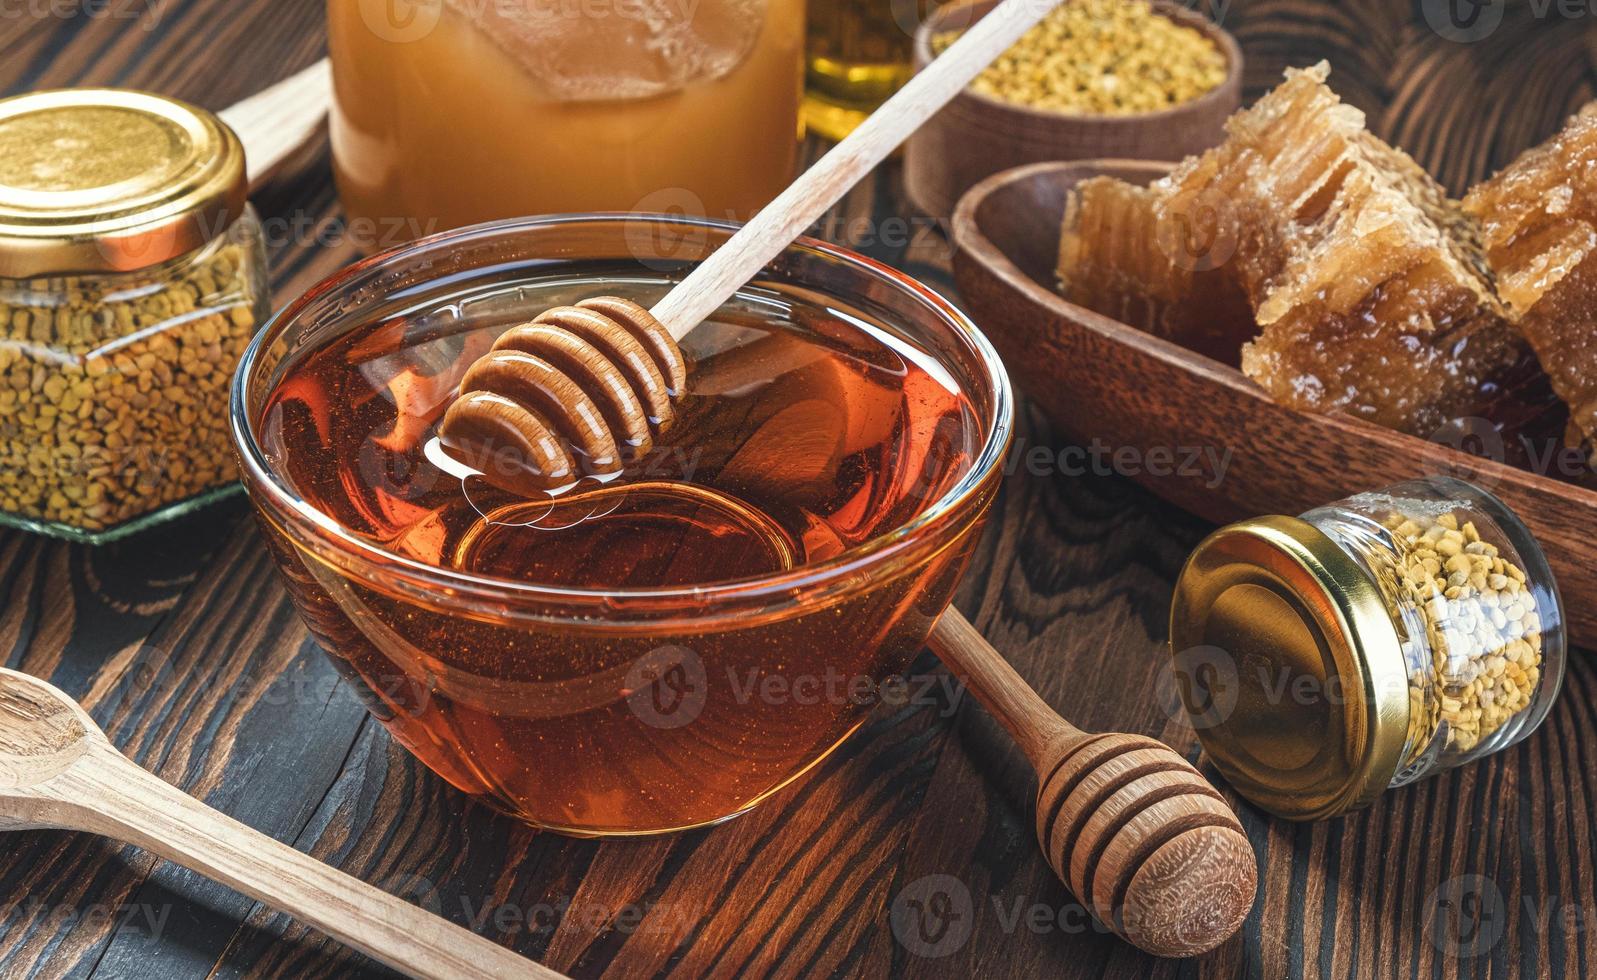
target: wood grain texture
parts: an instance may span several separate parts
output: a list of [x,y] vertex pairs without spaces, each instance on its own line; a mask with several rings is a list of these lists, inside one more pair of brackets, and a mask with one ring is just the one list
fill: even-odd
[[[460,796],[392,744],[309,641],[278,584],[242,501],[235,499],[154,533],[96,550],[0,532],[0,660],[65,688],[142,765],[250,825],[571,975],[962,977],[1583,977],[1597,972],[1597,659],[1576,654],[1564,694],[1539,733],[1500,756],[1384,797],[1370,810],[1322,825],[1287,824],[1238,808],[1260,868],[1260,898],[1240,937],[1198,961],[1159,961],[1095,930],[1035,848],[1030,766],[993,719],[970,703],[927,654],[906,690],[810,777],[747,816],[717,828],[646,842],[573,841],[536,833]],[[1019,432],[1013,468],[958,604],[1054,709],[1086,728],[1147,733],[1197,759],[1192,732],[1167,709],[1173,695],[1161,652],[1173,576],[1208,526],[1082,457],[1032,413]],[[1588,20],[1535,15],[1531,0],[1510,3],[1498,33],[1469,47],[1443,41],[1426,26],[1422,0],[1232,0],[1221,17],[1245,47],[1249,97],[1273,83],[1283,66],[1330,58],[1336,86],[1458,190],[1546,134],[1593,92]],[[43,831],[6,836],[0,856],[0,976],[13,977],[187,978],[380,976],[369,960],[186,871],[89,837]],[[0,4],[0,91],[88,83],[137,84],[220,109],[315,61],[323,51],[322,0],[108,0],[52,16],[48,5]],[[254,196],[274,236],[274,276],[281,300],[296,295],[356,254],[344,234],[321,145]],[[820,230],[946,289],[949,247],[940,229],[905,210],[892,167],[853,190]],[[131,22],[82,12],[116,6],[150,12]]]

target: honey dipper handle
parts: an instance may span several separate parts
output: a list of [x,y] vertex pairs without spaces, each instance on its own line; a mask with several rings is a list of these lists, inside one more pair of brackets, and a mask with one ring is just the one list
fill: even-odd
[[1046,0],[1004,0],[890,98],[863,123],[792,184],[670,292],[651,311],[678,341],[714,312],[918,128],[947,103],[1056,5]]
[[140,768],[106,744],[96,748],[51,783],[51,794],[60,806],[60,826],[95,833],[135,845],[227,885],[252,898],[287,913],[379,961],[416,978],[525,978],[563,980],[561,975],[423,909],[358,880],[210,808]]
[[290,77],[222,111],[219,115],[235,132],[243,143],[250,184],[255,185],[317,133],[332,101],[332,83],[330,63],[324,59]]
[[1051,746],[1056,753],[1061,740],[1088,737],[1057,714],[957,610],[950,607],[941,617],[929,639],[930,645],[940,658],[973,692],[986,709],[1002,723],[1035,767],[1041,767]]

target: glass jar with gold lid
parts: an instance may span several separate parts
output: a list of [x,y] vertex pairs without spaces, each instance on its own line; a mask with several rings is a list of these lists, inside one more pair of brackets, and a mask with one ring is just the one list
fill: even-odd
[[237,137],[214,114],[174,100],[120,89],[44,91],[0,100],[0,522],[78,540],[107,541],[198,504],[237,484],[227,429],[227,391],[236,360],[269,310],[262,230],[248,203],[243,151]]
[[1524,738],[1543,721],[1563,681],[1566,647],[1560,596],[1543,553],[1523,524],[1493,494],[1458,480],[1438,476],[1351,497],[1293,518],[1271,515],[1215,531],[1191,556],[1177,583],[1170,620],[1175,677],[1190,718],[1215,765],[1246,799],[1290,819],[1321,819],[1366,805],[1382,792],[1505,749]]

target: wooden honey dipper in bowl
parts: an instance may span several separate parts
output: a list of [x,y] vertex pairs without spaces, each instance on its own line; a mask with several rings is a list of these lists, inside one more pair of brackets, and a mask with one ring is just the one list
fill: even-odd
[[1054,5],[1043,0],[1007,0],[983,18],[671,290],[651,311],[619,297],[600,297],[546,311],[527,324],[510,329],[465,373],[458,397],[442,418],[437,434],[443,451],[494,485],[515,494],[532,497],[568,489],[584,476],[606,481],[619,475],[628,461],[645,455],[672,418],[671,400],[683,391],[687,373],[678,342],[718,309],[913,132],[969,84],[976,75],[1046,15]]
[[[439,423],[438,444],[449,456],[503,491],[535,499],[568,492],[585,479],[608,483],[622,476],[629,461],[645,454],[673,418],[672,400],[685,390],[688,369],[678,344],[826,211],[839,197],[1049,11],[1037,0],[1005,0],[649,310],[621,297],[598,297],[545,311],[530,322],[507,330],[464,374],[459,393]],[[1126,735],[1088,735],[1054,714],[956,611],[948,610],[931,638],[935,650],[1009,728],[1040,775],[1037,823],[1040,842],[1055,872],[1111,930],[1151,953],[1179,957],[1209,950],[1234,934],[1252,906],[1257,880],[1254,854],[1235,816],[1205,779],[1176,752],[1149,738]]]

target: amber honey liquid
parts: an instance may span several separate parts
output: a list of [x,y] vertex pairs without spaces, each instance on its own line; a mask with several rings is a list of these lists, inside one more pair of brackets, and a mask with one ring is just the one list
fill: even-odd
[[[368,326],[303,357],[283,375],[263,414],[263,446],[308,503],[387,551],[433,565],[539,585],[584,590],[654,590],[721,583],[824,562],[914,520],[968,471],[983,434],[968,399],[931,356],[863,318],[752,289],[688,337],[689,383],[678,420],[624,483],[551,501],[522,501],[454,471],[437,454],[434,428],[462,371],[504,328],[550,305],[605,293],[629,295],[648,305],[665,287],[598,273],[499,286],[445,306]],[[636,832],[694,825],[742,810],[793,777],[860,723],[874,702],[874,685],[913,657],[958,576],[961,547],[874,572],[869,586],[809,609],[803,597],[748,606],[729,618],[680,596],[670,611],[641,600],[578,616],[553,615],[533,622],[415,601],[386,589],[379,575],[355,582],[312,561],[290,561],[288,571],[313,628],[398,738],[451,781],[541,825],[582,832]]]

